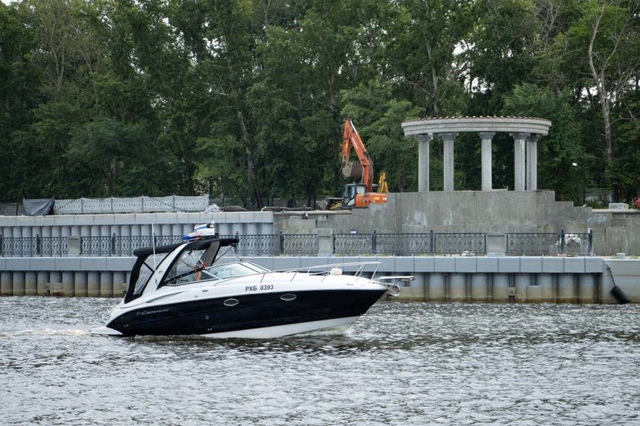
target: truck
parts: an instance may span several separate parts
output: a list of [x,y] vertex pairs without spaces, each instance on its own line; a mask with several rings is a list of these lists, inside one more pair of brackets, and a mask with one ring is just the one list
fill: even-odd
[[[383,204],[387,202],[387,191],[386,174],[382,171],[379,184],[374,184],[374,167],[373,162],[353,123],[350,119],[346,119],[344,125],[342,149],[342,159],[341,170],[344,177],[349,179],[356,178],[360,178],[360,182],[348,183],[344,185],[340,198],[329,200],[328,207],[333,210],[343,208],[365,208],[372,204]],[[358,162],[351,161],[351,155],[352,151],[357,155]],[[378,193],[378,188],[383,189]]]

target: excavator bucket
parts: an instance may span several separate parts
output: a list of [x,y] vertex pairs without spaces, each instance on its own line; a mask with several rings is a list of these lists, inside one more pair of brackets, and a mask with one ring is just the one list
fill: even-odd
[[361,164],[353,162],[347,162],[342,169],[342,173],[345,178],[350,179],[358,179],[362,178],[363,168]]

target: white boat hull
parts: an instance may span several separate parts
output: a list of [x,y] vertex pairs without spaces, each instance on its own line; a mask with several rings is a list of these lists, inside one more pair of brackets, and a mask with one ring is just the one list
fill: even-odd
[[213,338],[235,338],[264,339],[275,338],[298,334],[303,334],[315,332],[342,332],[348,329],[353,323],[359,319],[359,315],[345,318],[337,318],[329,320],[317,321],[268,327],[264,327],[230,332],[207,334],[203,336]]

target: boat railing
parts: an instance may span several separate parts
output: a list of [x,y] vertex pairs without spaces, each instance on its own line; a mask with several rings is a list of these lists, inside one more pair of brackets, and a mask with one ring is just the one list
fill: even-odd
[[313,265],[275,271],[273,272],[288,273],[286,272],[293,273],[291,280],[295,279],[297,273],[306,273],[314,275],[323,275],[327,276],[332,275],[342,275],[346,268],[349,269],[355,269],[355,272],[348,271],[349,275],[359,278],[366,272],[368,266],[375,265],[371,274],[372,278],[376,273],[381,261],[360,261],[358,262],[345,262],[326,264]]
[[[346,271],[348,275],[353,276],[357,279],[361,277],[366,273],[373,277],[376,275],[379,265],[383,262],[379,261],[361,261],[357,262],[343,262],[327,264],[322,264],[285,269],[264,271],[248,274],[241,274],[233,276],[220,277],[214,273],[209,272],[210,269],[215,269],[216,265],[211,267],[202,269],[209,277],[191,282],[187,282],[179,284],[177,283],[172,285],[189,284],[199,282],[209,282],[215,285],[222,284],[226,284],[235,279],[239,279],[250,276],[261,276],[259,282],[262,283],[266,276],[273,273],[291,274],[290,281],[294,280],[298,273],[305,273],[313,275],[321,276],[342,275],[345,269],[352,269]],[[371,266],[375,267],[370,271],[366,270]]]

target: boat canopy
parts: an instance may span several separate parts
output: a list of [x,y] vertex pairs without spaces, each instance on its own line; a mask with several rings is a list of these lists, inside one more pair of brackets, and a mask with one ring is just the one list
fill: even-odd
[[[149,259],[159,255],[163,257],[177,250],[183,253],[198,251],[203,253],[207,253],[206,259],[199,260],[204,264],[211,265],[214,261],[220,247],[231,246],[236,245],[240,240],[236,238],[222,238],[215,237],[211,238],[203,238],[187,242],[155,247],[148,247],[137,249],[132,253],[136,256],[136,261],[132,269],[127,290],[123,301],[127,303],[139,297],[143,292],[147,284],[156,271],[156,268],[162,261],[148,262]],[[172,262],[175,263],[181,257],[177,255]],[[172,270],[172,265],[165,270]],[[159,286],[163,285],[162,281]]]

